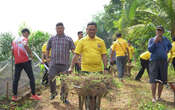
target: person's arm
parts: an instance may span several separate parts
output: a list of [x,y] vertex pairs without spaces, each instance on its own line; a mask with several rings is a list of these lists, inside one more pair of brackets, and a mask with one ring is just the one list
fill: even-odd
[[110,60],[112,63],[112,59],[114,55],[115,50],[114,52],[112,49],[110,57]]
[[106,54],[102,54],[102,58],[104,66],[104,69],[108,68],[107,67],[107,55]]
[[42,63],[44,63],[44,61],[46,58],[46,52],[42,52]]
[[171,50],[172,46],[172,45],[168,39],[167,38],[168,46],[168,52],[167,53]]
[[72,61],[70,67],[68,71],[71,72],[72,72],[75,64],[80,56],[80,55],[75,53],[72,59]]
[[73,40],[71,44],[72,48],[72,52],[74,53],[71,64],[68,71],[71,73],[73,70],[75,64],[78,60],[80,57],[80,53],[81,55],[83,43],[79,42],[77,45],[76,49],[74,51],[75,46],[73,42]]
[[115,45],[117,44],[113,43],[115,44],[112,44],[111,48],[110,59],[110,63],[114,62],[113,61],[113,57],[115,52]]
[[155,51],[156,47],[156,39],[154,42],[153,38],[149,40],[148,45],[148,49],[151,53]]
[[46,59],[48,63],[50,61],[49,54],[52,47],[51,46],[52,42],[52,38],[50,38],[47,44],[46,55]]
[[70,39],[69,46],[71,51],[73,52],[71,53],[74,53],[75,47],[75,45],[71,37]]
[[128,47],[126,49],[128,57],[128,62],[130,62],[131,58],[130,60],[130,55]]
[[33,59],[32,51],[31,50],[27,45],[24,45],[24,47],[26,50],[29,55],[30,53],[30,57]]

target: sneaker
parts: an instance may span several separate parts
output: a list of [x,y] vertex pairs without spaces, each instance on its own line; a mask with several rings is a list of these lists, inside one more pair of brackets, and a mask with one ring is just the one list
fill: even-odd
[[57,93],[52,93],[50,97],[50,100],[53,100],[57,95]]
[[154,97],[152,100],[152,103],[156,103],[156,99]]
[[29,98],[31,99],[36,100],[41,100],[41,97],[37,95],[33,95]]
[[12,100],[11,98],[12,101],[17,101],[17,96],[12,96]]

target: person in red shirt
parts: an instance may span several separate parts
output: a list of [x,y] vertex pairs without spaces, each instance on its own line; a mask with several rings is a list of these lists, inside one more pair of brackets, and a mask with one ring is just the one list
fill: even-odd
[[12,52],[14,57],[15,63],[15,72],[13,82],[13,93],[14,95],[12,97],[12,101],[17,101],[17,96],[18,82],[20,78],[21,72],[24,69],[27,74],[27,75],[30,80],[30,86],[32,94],[31,99],[38,100],[40,100],[40,97],[35,94],[35,79],[33,73],[31,62],[31,59],[29,59],[29,55],[32,59],[33,58],[32,53],[28,46],[28,36],[30,35],[30,31],[26,28],[21,31],[22,32],[22,36],[20,37],[15,38],[15,39],[12,43]]

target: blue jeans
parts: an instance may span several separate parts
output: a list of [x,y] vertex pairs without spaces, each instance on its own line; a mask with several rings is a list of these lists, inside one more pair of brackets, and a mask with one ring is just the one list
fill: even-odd
[[124,70],[127,62],[127,56],[119,56],[117,57],[116,58],[116,63],[118,72],[118,76],[119,78],[123,78],[124,74]]

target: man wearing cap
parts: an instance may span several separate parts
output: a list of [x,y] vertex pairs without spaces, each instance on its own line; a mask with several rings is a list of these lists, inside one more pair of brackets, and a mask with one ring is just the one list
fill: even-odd
[[160,100],[161,95],[163,88],[163,84],[166,84],[167,82],[167,71],[168,67],[167,60],[167,54],[170,50],[172,47],[171,43],[170,42],[167,38],[163,36],[164,30],[165,29],[161,26],[157,26],[156,31],[156,36],[150,39],[149,38],[148,49],[151,54],[149,67],[150,79],[150,83],[153,85],[151,86],[152,92],[152,98],[153,96],[152,102],[156,102],[156,91],[157,85],[156,87],[157,80],[159,81],[158,90],[158,100]]

